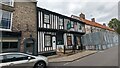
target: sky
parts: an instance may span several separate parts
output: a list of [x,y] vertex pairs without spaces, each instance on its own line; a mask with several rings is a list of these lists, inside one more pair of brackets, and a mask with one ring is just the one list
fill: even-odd
[[69,16],[74,15],[79,16],[80,13],[84,13],[86,17],[86,19],[91,20],[91,18],[95,18],[96,22],[100,23],[101,24],[106,23],[106,26],[112,18],[118,18],[118,4],[119,0],[98,0],[100,1],[96,0],[38,0],[37,6],[45,9],[50,10],[54,12],[61,13],[59,14],[65,15],[71,17]]

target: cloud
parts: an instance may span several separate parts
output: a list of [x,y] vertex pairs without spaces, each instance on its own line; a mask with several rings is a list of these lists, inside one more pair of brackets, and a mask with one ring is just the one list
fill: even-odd
[[118,0],[98,0],[100,1],[96,0],[73,0],[75,1],[71,0],[38,0],[38,6],[52,11],[68,16],[75,15],[80,16],[78,15],[82,12],[83,13],[85,13],[86,17],[86,19],[90,19],[89,20],[94,17],[95,19],[96,17],[96,21],[102,24],[103,23],[108,23],[110,19],[114,17],[118,17],[118,4],[117,6]]

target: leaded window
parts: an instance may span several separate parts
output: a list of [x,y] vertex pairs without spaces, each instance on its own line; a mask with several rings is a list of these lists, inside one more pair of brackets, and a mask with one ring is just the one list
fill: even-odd
[[48,14],[44,14],[44,28],[50,28],[50,15]]
[[63,29],[63,18],[59,18],[59,29]]
[[45,46],[48,47],[52,46],[52,42],[51,35],[45,35]]

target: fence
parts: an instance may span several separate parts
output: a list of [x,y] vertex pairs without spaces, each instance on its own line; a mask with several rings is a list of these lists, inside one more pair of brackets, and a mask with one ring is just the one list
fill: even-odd
[[100,31],[102,32],[98,32],[87,34],[81,37],[83,38],[81,38],[82,40],[83,47],[84,45],[86,49],[98,49],[96,50],[106,49],[111,47],[115,45],[118,45],[118,34],[114,32],[110,32],[104,31],[105,32]]

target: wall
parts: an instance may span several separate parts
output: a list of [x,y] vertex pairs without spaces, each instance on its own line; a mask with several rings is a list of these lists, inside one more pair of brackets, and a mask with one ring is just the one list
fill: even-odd
[[91,33],[91,26],[89,25],[85,25],[85,29],[86,33],[87,34]]
[[[36,19],[37,15],[36,17],[36,3],[34,2],[15,2],[14,5],[14,9],[15,11],[13,13],[13,20],[12,27],[12,31],[16,31],[14,32],[19,31],[23,32],[22,33],[21,36],[22,34],[21,41],[21,47],[20,45],[21,49],[20,47],[21,51],[23,51],[24,47],[23,43],[24,39],[29,37],[31,32],[32,34],[32,36],[36,39],[37,39],[36,35],[37,37],[37,29],[36,25],[37,27],[36,22],[37,20]],[[28,27],[28,31],[27,29]],[[27,24],[29,25],[26,25]]]

